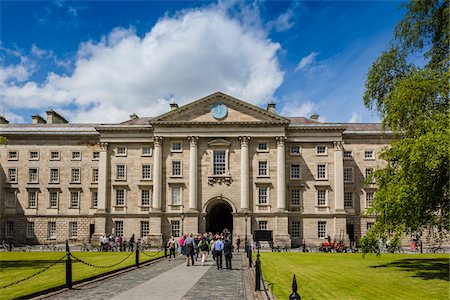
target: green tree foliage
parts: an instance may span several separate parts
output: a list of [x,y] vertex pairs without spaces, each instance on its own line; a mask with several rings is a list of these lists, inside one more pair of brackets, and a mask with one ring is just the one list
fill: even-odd
[[406,15],[395,28],[394,37],[389,47],[376,59],[368,73],[364,98],[364,103],[368,108],[376,110],[379,114],[384,128],[392,131],[396,139],[379,156],[387,162],[382,169],[376,170],[369,180],[374,180],[378,186],[372,206],[368,211],[368,215],[376,215],[377,219],[373,227],[361,241],[366,252],[381,239],[387,239],[386,234],[390,229],[394,234],[393,241],[397,241],[408,232],[421,232],[425,227],[434,226],[442,231],[449,231],[449,166],[450,150],[449,139],[450,135],[449,124],[449,64],[450,60],[449,19],[449,0],[423,0],[406,3]]
[[7,139],[5,137],[1,136],[0,137],[0,144],[6,144],[7,143]]

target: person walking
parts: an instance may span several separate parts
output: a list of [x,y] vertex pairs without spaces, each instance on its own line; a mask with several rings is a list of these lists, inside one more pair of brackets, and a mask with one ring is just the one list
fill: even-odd
[[191,234],[190,232],[188,238],[185,239],[184,244],[184,249],[187,261],[187,266],[190,266],[190,261],[192,261],[192,267],[194,264],[194,243],[195,243],[192,232]]
[[182,235],[179,241],[180,247],[180,256],[183,256],[184,254],[184,247],[185,239],[185,235]]
[[129,241],[129,251],[134,251],[135,238],[135,234],[132,234],[132,235]]
[[173,254],[173,258],[175,261],[176,256],[175,251],[176,247],[176,243],[174,238],[175,237],[171,236],[167,243],[167,247],[169,250],[169,262],[171,259]]
[[222,268],[222,254],[224,246],[224,244],[221,237],[219,237],[214,244],[214,253],[216,260],[217,268],[218,270]]
[[240,237],[238,234],[236,241],[236,249],[238,253],[239,251],[241,241]]
[[227,270],[231,270],[233,268],[231,267],[232,253],[233,249],[231,241],[229,239],[225,239],[223,248],[223,252],[225,257],[226,267]]
[[207,260],[209,250],[210,246],[209,243],[205,237],[204,236],[198,244],[198,247],[197,247],[201,253],[202,260],[201,261],[202,266],[204,266],[204,264]]

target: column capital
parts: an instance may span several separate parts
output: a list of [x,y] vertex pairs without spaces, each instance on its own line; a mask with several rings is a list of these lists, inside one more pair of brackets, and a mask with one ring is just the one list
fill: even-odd
[[199,136],[188,136],[188,140],[190,144],[190,147],[196,147],[197,145],[197,141],[198,143]]
[[239,139],[241,144],[241,148],[242,147],[248,146],[248,142],[250,141],[251,137],[249,136],[240,136]]
[[154,146],[158,146],[157,147],[161,146],[161,145],[163,138],[160,136],[154,136],[153,138]]
[[334,150],[338,151],[342,151],[343,150],[343,146],[344,142],[342,141],[334,141]]
[[98,143],[100,147],[100,148],[102,151],[106,151],[108,147],[108,142],[100,142]]
[[285,136],[278,136],[280,137],[276,137],[277,146],[284,146],[285,140],[288,138]]

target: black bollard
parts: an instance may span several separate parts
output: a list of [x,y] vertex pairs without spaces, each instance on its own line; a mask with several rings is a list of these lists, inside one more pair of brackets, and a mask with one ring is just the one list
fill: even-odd
[[135,258],[136,259],[135,262],[136,267],[139,268],[139,247],[136,247]]
[[66,256],[67,254],[66,263],[66,284],[67,288],[72,289],[73,285],[72,280],[72,263],[69,245],[68,242],[68,240],[66,240]]
[[164,257],[167,258],[167,244],[164,244]]
[[292,285],[292,292],[290,296],[289,297],[290,300],[300,300],[301,298],[299,294],[297,292],[297,286],[296,277],[294,273],[294,275]]
[[253,265],[252,258],[252,250],[250,246],[249,245],[247,255],[248,257],[249,263],[249,267],[250,269]]
[[259,250],[258,248],[256,263],[255,264],[255,291],[260,291],[261,289],[261,266]]

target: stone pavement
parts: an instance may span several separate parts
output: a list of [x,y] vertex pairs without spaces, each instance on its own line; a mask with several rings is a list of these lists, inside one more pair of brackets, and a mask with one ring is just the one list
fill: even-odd
[[101,281],[90,283],[48,298],[53,300],[90,299],[110,299],[119,300],[124,299],[128,300],[139,299],[162,299],[166,300],[179,299],[245,299],[242,257],[240,253],[235,253],[232,260],[233,270],[217,269],[211,255],[205,266],[201,266],[200,257],[194,266],[187,267],[185,259],[178,256],[176,260],[168,261],[164,259],[151,265],[147,266]]

